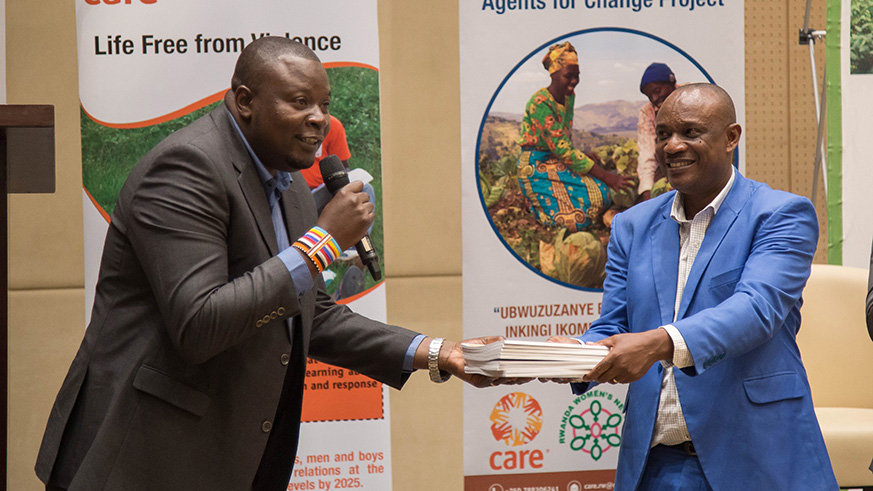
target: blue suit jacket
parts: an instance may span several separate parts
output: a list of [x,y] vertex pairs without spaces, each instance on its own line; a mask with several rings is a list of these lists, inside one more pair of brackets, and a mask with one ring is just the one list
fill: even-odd
[[[801,292],[806,283],[817,242],[818,222],[813,206],[807,199],[773,189],[737,174],[734,184],[710,225],[687,280],[676,323],[673,319],[678,273],[679,231],[670,214],[674,191],[617,215],[612,226],[601,316],[581,338],[589,342],[620,333],[646,331],[672,322],[685,338],[695,365],[674,372],[679,396],[688,429],[708,481],[714,489],[821,490],[838,489],[814,411],[808,382],[795,339],[800,323]],[[649,451],[659,399],[663,367],[658,362],[638,381],[630,384],[615,490],[633,490],[641,478]]]

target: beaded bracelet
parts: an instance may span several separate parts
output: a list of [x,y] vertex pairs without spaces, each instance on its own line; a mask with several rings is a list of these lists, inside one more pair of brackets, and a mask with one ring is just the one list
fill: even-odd
[[323,272],[340,254],[339,244],[330,234],[320,227],[314,226],[305,234],[296,241],[292,246],[305,254],[312,261],[319,273]]

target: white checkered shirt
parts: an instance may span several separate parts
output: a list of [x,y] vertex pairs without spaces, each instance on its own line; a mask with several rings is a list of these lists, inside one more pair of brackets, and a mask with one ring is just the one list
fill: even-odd
[[[681,368],[693,365],[693,359],[682,336],[674,325],[661,326],[669,333],[674,345],[674,352],[672,362],[662,361],[664,368],[659,404],[651,445],[653,447],[658,444],[673,445],[691,440],[681,406],[673,372],[673,366]],[[697,254],[704,239],[707,228],[727,195],[735,179],[735,172],[732,167],[732,173],[728,182],[714,200],[690,220],[686,219],[683,201],[679,192],[675,195],[670,216],[679,224],[680,246],[678,279],[673,322],[676,319],[687,279]]]

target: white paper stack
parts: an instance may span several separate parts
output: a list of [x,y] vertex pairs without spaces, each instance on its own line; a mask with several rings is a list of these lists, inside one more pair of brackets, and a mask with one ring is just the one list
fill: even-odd
[[462,348],[466,363],[465,373],[480,374],[490,377],[580,378],[596,366],[609,352],[609,347],[596,345],[553,343],[516,340],[505,340],[483,345],[462,343]]

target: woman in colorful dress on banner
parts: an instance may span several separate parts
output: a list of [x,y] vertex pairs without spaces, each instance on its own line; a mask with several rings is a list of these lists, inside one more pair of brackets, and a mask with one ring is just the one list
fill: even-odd
[[551,75],[551,85],[535,92],[526,105],[519,142],[522,150],[518,165],[518,177],[521,188],[531,204],[532,210],[537,219],[546,225],[556,225],[566,227],[570,233],[592,226],[611,203],[609,188],[616,190],[630,189],[633,185],[632,177],[619,175],[608,171],[574,146],[571,139],[575,96],[574,88],[578,84],[580,72],[576,50],[568,41],[551,46],[542,63]]

